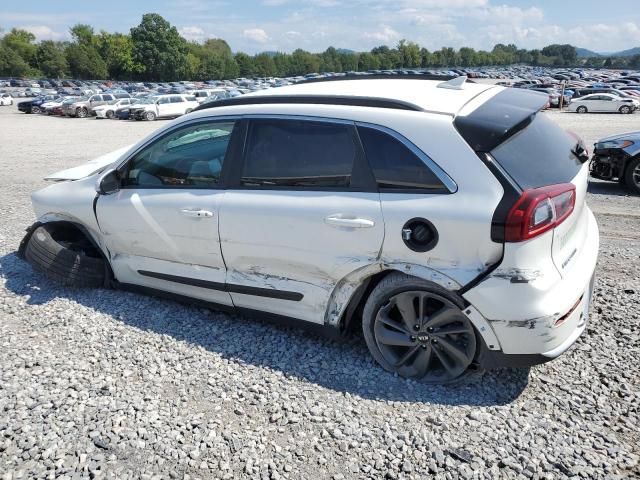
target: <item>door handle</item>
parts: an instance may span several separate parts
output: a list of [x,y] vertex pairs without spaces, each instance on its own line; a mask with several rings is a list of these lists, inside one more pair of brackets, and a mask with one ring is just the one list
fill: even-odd
[[213,212],[205,210],[197,209],[181,209],[180,212],[184,215],[188,217],[200,218],[209,217],[213,217]]
[[363,218],[358,218],[354,216],[348,215],[337,214],[335,215],[331,215],[325,218],[325,223],[329,225],[338,227],[357,228],[370,228],[375,226],[375,222],[371,220]]

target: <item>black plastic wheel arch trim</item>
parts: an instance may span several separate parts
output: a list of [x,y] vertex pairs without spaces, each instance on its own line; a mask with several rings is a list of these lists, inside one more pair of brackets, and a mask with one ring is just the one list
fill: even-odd
[[296,292],[282,290],[254,287],[210,281],[188,277],[167,274],[142,270],[138,270],[139,275],[158,279],[212,290],[225,291],[230,293],[234,293],[293,301],[299,301],[303,299],[303,294]]

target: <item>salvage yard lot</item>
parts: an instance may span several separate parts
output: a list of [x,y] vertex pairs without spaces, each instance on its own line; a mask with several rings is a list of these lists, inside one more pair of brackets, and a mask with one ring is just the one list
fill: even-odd
[[[184,478],[186,473],[192,478],[424,478],[430,474],[440,478],[638,478],[640,443],[638,408],[640,403],[640,197],[629,196],[618,184],[592,182],[588,199],[601,227],[601,252],[588,331],[568,353],[552,363],[526,370],[503,370],[476,376],[462,387],[432,387],[390,376],[372,362],[359,335],[341,344],[294,330],[120,291],[66,289],[33,272],[15,253],[26,227],[35,221],[28,194],[46,184],[41,177],[135,142],[163,123],[56,118],[19,114],[14,106],[0,108],[0,219],[0,472],[1,478],[48,478],[48,474],[119,478]],[[555,121],[581,135],[589,147],[601,136],[640,129],[637,115],[580,115],[550,112]]]

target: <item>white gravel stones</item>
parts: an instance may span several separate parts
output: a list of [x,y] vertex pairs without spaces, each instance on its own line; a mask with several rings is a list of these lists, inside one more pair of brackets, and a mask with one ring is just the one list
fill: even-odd
[[[41,175],[130,143],[157,124],[71,120],[20,115],[13,108],[0,111],[0,130],[12,139],[11,145],[0,145],[0,199],[2,220],[0,232],[0,479],[80,478],[155,479],[239,478],[280,479],[314,478],[467,479],[483,478],[580,479],[619,479],[640,477],[639,390],[640,338],[640,221],[637,216],[618,216],[620,210],[637,214],[640,198],[620,196],[618,186],[604,186],[589,198],[602,226],[602,248],[592,312],[587,333],[573,350],[555,362],[527,371],[490,372],[456,388],[434,388],[393,377],[374,365],[359,337],[341,345],[296,331],[210,311],[123,292],[99,290],[71,290],[49,282],[14,255],[24,228],[33,221],[28,193],[42,185]],[[578,117],[555,115],[566,122]]]

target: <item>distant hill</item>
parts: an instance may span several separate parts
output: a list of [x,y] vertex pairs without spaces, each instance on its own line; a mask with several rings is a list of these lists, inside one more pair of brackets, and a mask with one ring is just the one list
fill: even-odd
[[598,57],[602,55],[598,53],[587,49],[581,48],[577,48],[576,46],[576,50],[578,58],[583,58]]
[[629,57],[635,55],[640,54],[640,47],[637,47],[615,53],[614,54],[610,54],[610,56],[623,57]]
[[590,50],[582,48],[576,48],[578,58],[601,57],[629,57],[635,55],[640,54],[640,47],[636,47],[627,50],[616,52],[612,52],[600,53]]

